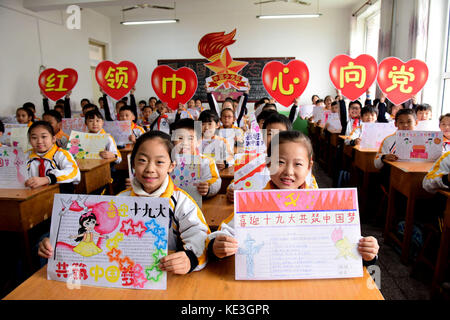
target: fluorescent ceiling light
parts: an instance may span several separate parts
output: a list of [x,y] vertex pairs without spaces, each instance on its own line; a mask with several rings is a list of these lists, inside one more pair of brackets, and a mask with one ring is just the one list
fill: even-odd
[[124,21],[120,22],[121,24],[126,25],[133,25],[152,24],[160,24],[175,23],[179,22],[179,19],[167,19],[165,20],[152,20],[134,21]]
[[299,18],[316,18],[321,16],[323,14],[317,13],[319,14],[292,14],[274,15],[262,15],[256,16],[257,18],[262,19],[280,19]]

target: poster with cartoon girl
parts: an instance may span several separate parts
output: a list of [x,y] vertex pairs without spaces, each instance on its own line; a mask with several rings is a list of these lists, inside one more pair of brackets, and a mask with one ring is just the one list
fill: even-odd
[[112,196],[57,194],[54,198],[50,235],[50,243],[54,249],[53,256],[48,260],[47,275],[48,280],[66,281],[68,284],[89,285],[108,287],[142,289],[166,289],[166,273],[158,268],[160,258],[167,255],[168,241],[169,207],[168,199]]

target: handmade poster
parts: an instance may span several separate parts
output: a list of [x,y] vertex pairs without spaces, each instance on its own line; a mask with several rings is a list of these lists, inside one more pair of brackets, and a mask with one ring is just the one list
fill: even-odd
[[50,241],[54,251],[53,256],[48,260],[47,275],[48,280],[64,281],[68,285],[90,285],[104,287],[140,289],[166,289],[166,272],[161,271],[158,266],[160,259],[167,255],[168,245],[169,201],[165,198],[85,195],[56,194],[54,198],[50,232]]
[[75,69],[70,68],[66,68],[61,71],[53,68],[49,68],[44,70],[39,77],[39,86],[43,94],[48,98],[54,101],[56,101],[64,96],[75,87],[78,79],[78,75]]
[[152,88],[161,101],[167,103],[168,107],[173,110],[177,110],[180,104],[186,104],[194,95],[197,89],[198,83],[197,75],[192,69],[185,67],[175,70],[165,64],[160,66],[156,67],[152,73],[151,78]]
[[240,91],[244,91],[248,89],[249,83],[248,79],[238,74],[248,63],[248,62],[233,60],[229,52],[227,47],[231,45],[236,41],[234,37],[236,33],[236,29],[226,35],[225,32],[215,32],[204,35],[200,40],[198,44],[198,52],[210,62],[204,64],[205,66],[216,74],[205,79],[206,85],[206,89],[208,92],[217,91],[235,90]]
[[288,63],[284,64],[278,61],[269,61],[264,67],[262,73],[262,80],[264,87],[271,97],[273,97],[277,102],[286,107],[290,106],[294,103],[294,99],[300,97],[306,88],[309,80],[309,71],[307,66],[303,61],[297,60],[292,60]]
[[228,144],[232,149],[235,145],[236,133],[235,129],[231,128],[228,129],[219,129],[218,132],[218,136],[225,138],[227,140]]
[[117,121],[105,121],[103,127],[104,131],[112,135],[116,143],[116,145],[121,146],[131,143],[129,139],[130,135],[132,134],[131,129],[131,121],[129,120],[123,121],[119,121],[115,120]]
[[62,128],[61,130],[65,133],[70,136],[72,130],[84,132],[88,131],[87,130],[87,128],[85,124],[85,119],[84,117],[80,117],[78,118],[63,118],[62,121]]
[[402,130],[396,132],[396,150],[395,154],[399,157],[399,160],[416,161],[435,161],[442,156],[443,134],[441,131],[406,131]]
[[331,114],[331,111],[327,110],[326,111],[324,107],[320,107],[316,106],[313,110],[313,121],[316,123],[320,122],[323,126],[325,124],[328,118],[329,114]]
[[191,155],[176,155],[175,159],[176,163],[176,166],[172,172],[171,177],[175,185],[185,191],[196,201],[197,204],[201,209],[202,205],[202,197],[198,191],[197,187],[197,183],[201,182],[201,169],[200,160],[199,156]]
[[397,130],[393,121],[388,123],[362,123],[362,128],[360,148],[363,149],[379,149],[384,139],[388,136],[394,134]]
[[327,130],[331,132],[337,132],[337,133],[341,132],[342,128],[341,122],[340,119],[340,114],[338,113],[329,113],[328,118],[327,116],[326,124],[328,128]]
[[313,111],[315,106],[313,105],[302,105],[304,106],[299,106],[299,114],[302,119],[304,119],[309,118],[313,116]]
[[422,121],[418,121],[418,125],[415,128],[416,131],[440,131],[439,124],[437,121],[433,120],[424,120]]
[[0,142],[1,144],[10,145],[11,143],[11,132],[12,128],[19,128],[23,127],[24,128],[28,128],[27,124],[11,123],[4,123],[4,128],[5,130],[2,136],[0,136]]
[[390,57],[383,60],[379,65],[379,70],[377,80],[380,89],[393,104],[398,105],[409,100],[421,90],[425,85],[428,79],[428,75],[429,71],[426,63],[417,59],[413,59],[407,62],[406,63],[399,59],[394,57]]
[[263,133],[261,129],[259,132],[252,131],[250,130],[251,131],[246,131],[244,134],[244,152],[250,152],[265,153],[266,151],[266,147],[263,138]]
[[362,277],[363,273],[362,257],[357,250],[358,243],[361,237],[360,228],[359,212],[357,200],[357,188],[345,189],[283,190],[244,191],[235,191],[235,227],[236,237],[239,245],[235,258],[235,280],[315,279],[328,278],[341,278]]
[[372,85],[376,80],[378,69],[377,62],[371,55],[363,54],[354,59],[347,55],[342,54],[335,57],[331,62],[329,68],[329,72],[330,78],[335,88],[341,92],[343,96],[352,101],[356,100],[364,94]]
[[67,150],[73,155],[75,159],[102,159],[99,154],[100,152],[104,150],[108,142],[108,134],[94,134],[76,131],[72,130],[67,146]]
[[29,142],[28,135],[28,128],[25,124],[25,127],[21,126],[22,127],[15,127],[11,128],[9,145],[13,147],[18,147],[26,153],[27,152],[32,148]]
[[250,131],[252,131],[258,133],[259,133],[261,129],[258,124],[256,117],[254,113],[252,113],[249,115]]
[[26,188],[24,184],[28,177],[27,169],[26,164],[27,158],[23,151],[19,148],[15,147],[1,146],[0,149],[0,188],[9,189],[24,189]]
[[104,92],[109,96],[116,100],[119,100],[130,92],[137,80],[138,76],[138,72],[135,64],[129,61],[121,61],[118,65],[110,61],[102,61],[96,66],[95,74],[97,82]]
[[269,171],[266,168],[266,153],[245,153],[235,155],[234,176],[234,190],[262,190],[270,179]]

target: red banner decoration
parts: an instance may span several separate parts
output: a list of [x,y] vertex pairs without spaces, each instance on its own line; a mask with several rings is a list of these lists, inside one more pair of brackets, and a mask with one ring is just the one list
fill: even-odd
[[381,90],[392,103],[398,105],[409,100],[423,88],[428,79],[428,68],[425,62],[414,58],[406,63],[399,59],[394,57],[384,59],[381,63],[380,62],[377,82]]
[[48,98],[54,101],[60,99],[66,95],[68,91],[72,90],[75,86],[78,79],[78,75],[76,70],[69,68],[59,71],[53,68],[50,68],[43,71],[40,75],[38,80],[39,86],[44,95]]
[[376,79],[378,68],[376,60],[369,55],[363,54],[354,59],[347,55],[338,55],[330,62],[329,71],[330,78],[335,88],[341,91],[342,95],[351,100],[355,100],[362,96],[372,85]]
[[264,66],[262,73],[262,78],[263,84],[268,93],[279,103],[284,106],[288,107],[293,104],[294,98],[300,97],[306,88],[309,80],[309,71],[305,63],[299,60],[292,60],[286,65],[278,61],[271,61]]
[[180,103],[185,104],[193,97],[197,89],[198,83],[196,74],[192,69],[185,67],[175,70],[165,65],[161,65],[154,69],[151,78],[152,86],[154,91],[161,101],[166,102],[171,109],[176,110]]
[[106,94],[116,100],[118,100],[125,96],[134,86],[138,77],[138,72],[136,67],[131,61],[121,61],[118,65],[110,61],[103,61],[97,65],[95,72],[97,82]]

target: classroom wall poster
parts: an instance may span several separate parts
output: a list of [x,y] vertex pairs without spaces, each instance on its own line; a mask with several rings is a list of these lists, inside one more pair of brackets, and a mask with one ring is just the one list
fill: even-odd
[[7,189],[25,189],[25,181],[27,180],[28,176],[26,165],[27,160],[26,156],[23,151],[19,148],[15,147],[1,146],[0,149],[0,188]]
[[283,190],[246,191],[235,191],[235,229],[239,247],[235,257],[235,280],[315,279],[363,277],[362,258],[357,249],[358,242],[361,237],[357,192],[356,188],[345,189]]
[[169,210],[170,206],[168,199],[160,198],[112,196],[55,194],[51,220],[50,241],[54,249],[53,257],[48,260],[47,273],[47,279],[67,282],[68,285],[88,285],[117,288],[166,290],[166,272],[161,271],[158,266],[160,259],[167,255],[168,239]]
[[117,121],[105,121],[103,127],[104,131],[112,135],[115,141],[117,146],[123,146],[130,143],[129,136],[132,134],[131,129],[131,120],[119,121],[115,120]]
[[397,131],[396,136],[396,150],[395,154],[399,157],[399,160],[416,161],[435,161],[442,155],[443,135],[441,131],[432,132],[432,131],[403,131]]
[[102,159],[99,154],[100,152],[104,150],[108,142],[108,134],[94,134],[76,131],[72,130],[69,139],[67,146],[67,150],[73,155],[75,159]]
[[379,149],[384,139],[388,136],[394,134],[397,130],[393,121],[388,123],[362,123],[361,139],[360,148],[363,149]]

